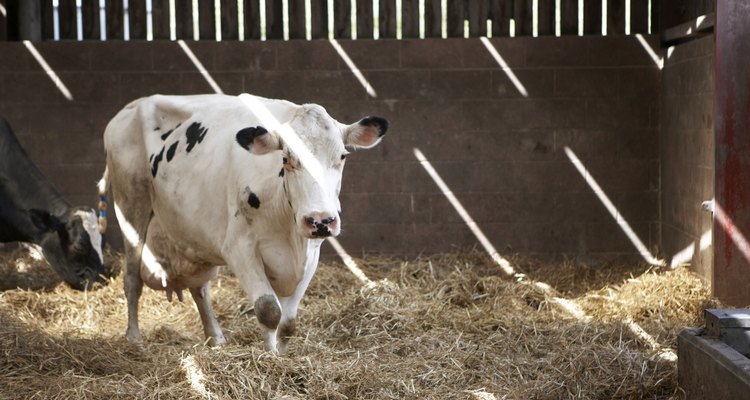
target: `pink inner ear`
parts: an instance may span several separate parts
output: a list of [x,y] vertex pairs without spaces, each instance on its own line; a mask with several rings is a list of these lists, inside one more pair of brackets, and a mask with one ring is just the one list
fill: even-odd
[[251,150],[254,154],[261,155],[268,153],[271,150],[264,139],[267,134],[263,135],[257,136],[253,139]]
[[370,146],[377,142],[379,138],[379,132],[377,127],[370,126],[366,126],[357,137],[358,145],[366,147],[366,146]]

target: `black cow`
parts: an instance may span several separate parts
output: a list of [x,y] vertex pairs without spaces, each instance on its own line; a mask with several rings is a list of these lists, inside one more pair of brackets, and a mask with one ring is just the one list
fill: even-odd
[[25,242],[37,244],[41,247],[45,258],[62,279],[77,290],[91,289],[95,282],[105,283],[101,245],[102,237],[98,229],[97,216],[93,208],[79,207],[72,207],[60,194],[28,157],[6,120],[0,117],[0,242]]

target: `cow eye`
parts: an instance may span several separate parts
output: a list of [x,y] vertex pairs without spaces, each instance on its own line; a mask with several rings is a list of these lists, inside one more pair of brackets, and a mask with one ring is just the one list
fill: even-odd
[[342,154],[344,155],[341,155],[341,159],[342,161],[346,159],[347,155],[346,154]]

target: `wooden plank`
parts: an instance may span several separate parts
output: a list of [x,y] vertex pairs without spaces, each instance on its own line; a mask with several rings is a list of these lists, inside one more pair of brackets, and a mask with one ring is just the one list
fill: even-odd
[[397,15],[396,0],[380,0],[379,5],[379,32],[380,38],[396,38],[397,30]]
[[630,22],[630,33],[633,34],[638,33],[647,34],[649,25],[648,14],[648,1],[639,1],[631,1]]
[[602,31],[602,3],[598,0],[586,0],[584,3],[584,35],[601,35]]
[[715,14],[712,13],[705,16],[705,18],[700,20],[700,24],[696,19],[691,21],[663,30],[661,34],[661,43],[662,47],[674,46],[700,37],[712,34],[714,32],[715,24]]
[[275,39],[279,40],[283,39],[283,4],[281,1],[273,0],[266,0],[266,38],[270,40]]
[[425,38],[442,38],[442,5],[440,0],[425,0]]
[[313,39],[328,39],[328,0],[310,0],[311,4],[311,35]]
[[[261,26],[260,4],[258,0],[244,0],[243,5],[244,16],[245,36],[245,40],[259,40],[261,37],[261,32],[260,28]],[[262,1],[266,0],[259,0]]]
[[238,4],[237,0],[221,0],[220,5],[221,36],[222,40],[238,40],[239,36],[239,23]]
[[493,37],[509,37],[509,23],[510,19],[513,14],[513,4],[511,1],[503,0],[491,0],[490,5],[490,17],[492,20]]
[[153,40],[170,40],[170,19],[169,0],[152,0],[152,20]]
[[[538,36],[552,36],[556,34],[555,7],[555,0],[538,0]],[[561,3],[569,3],[576,0],[562,0]]]
[[651,6],[651,33],[657,33],[667,27],[662,27],[660,20],[660,7],[661,9],[660,0],[651,0],[652,5]]
[[176,38],[178,39],[193,40],[193,15],[192,2],[184,1],[175,1],[175,22]]
[[402,38],[419,38],[419,0],[402,0]]
[[[43,0],[40,5],[41,7],[40,11],[41,13],[41,28],[42,40],[54,40],[54,27],[53,10],[52,1],[48,0]],[[0,20],[3,19],[0,15]]]
[[202,40],[215,40],[216,36],[215,31],[216,27],[215,22],[214,0],[198,0],[198,6],[199,38]]
[[124,18],[123,20],[124,10],[122,1],[109,1],[105,3],[105,15],[107,34],[107,40],[124,40]]
[[334,12],[334,38],[340,38],[351,39],[351,0],[333,0]]
[[[357,0],[356,7],[357,19],[357,38],[369,39],[373,38],[373,4],[372,0]],[[403,0],[408,1],[410,0]]]
[[289,39],[306,39],[306,27],[305,4],[305,0],[288,0],[289,15],[288,19],[289,27]]
[[489,18],[489,5],[487,1],[472,1],[468,2],[467,19],[469,22],[469,36],[474,37],[487,36],[487,21]]
[[82,2],[81,13],[82,11],[82,23],[83,39],[87,39],[100,40],[100,29],[99,2],[89,1],[87,2]]
[[129,0],[129,24],[130,40],[145,40],[147,35],[146,12],[145,0]]
[[19,2],[23,0],[5,0],[6,14],[6,37],[8,41],[19,41]]
[[[578,0],[561,0],[560,20],[560,27],[561,35],[578,35]],[[640,1],[642,0],[635,0]]]
[[607,35],[623,35],[625,32],[625,0],[607,0]]
[[447,33],[448,37],[457,37],[461,38],[464,37],[464,22],[467,14],[466,7],[467,4],[462,1],[454,0],[452,1],[448,1],[447,8]]
[[514,0],[514,7],[515,35],[518,36],[531,36],[533,31],[533,5],[532,1],[522,0]]

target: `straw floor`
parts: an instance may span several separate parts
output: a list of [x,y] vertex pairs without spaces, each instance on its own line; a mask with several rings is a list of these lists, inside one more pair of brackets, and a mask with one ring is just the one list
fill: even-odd
[[[0,293],[0,399],[431,399],[681,399],[676,376],[676,335],[685,326],[702,326],[702,309],[720,306],[696,277],[684,269],[653,269],[642,265],[591,267],[565,262],[549,264],[518,257],[510,259],[516,269],[527,275],[521,279],[507,278],[485,254],[475,249],[407,261],[375,258],[356,260],[374,284],[366,287],[340,263],[322,263],[301,306],[297,333],[286,356],[276,357],[263,350],[257,322],[235,279],[224,269],[213,287],[214,307],[229,343],[219,348],[204,346],[201,324],[192,300],[167,302],[164,293],[145,289],[141,302],[141,328],[146,342],[142,350],[124,340],[127,313],[120,277],[103,289],[88,293],[76,292],[61,284],[47,291],[8,290]],[[6,255],[0,264],[16,263],[19,254]],[[109,262],[121,263],[121,256],[109,254]],[[572,314],[565,305],[579,308]]]

